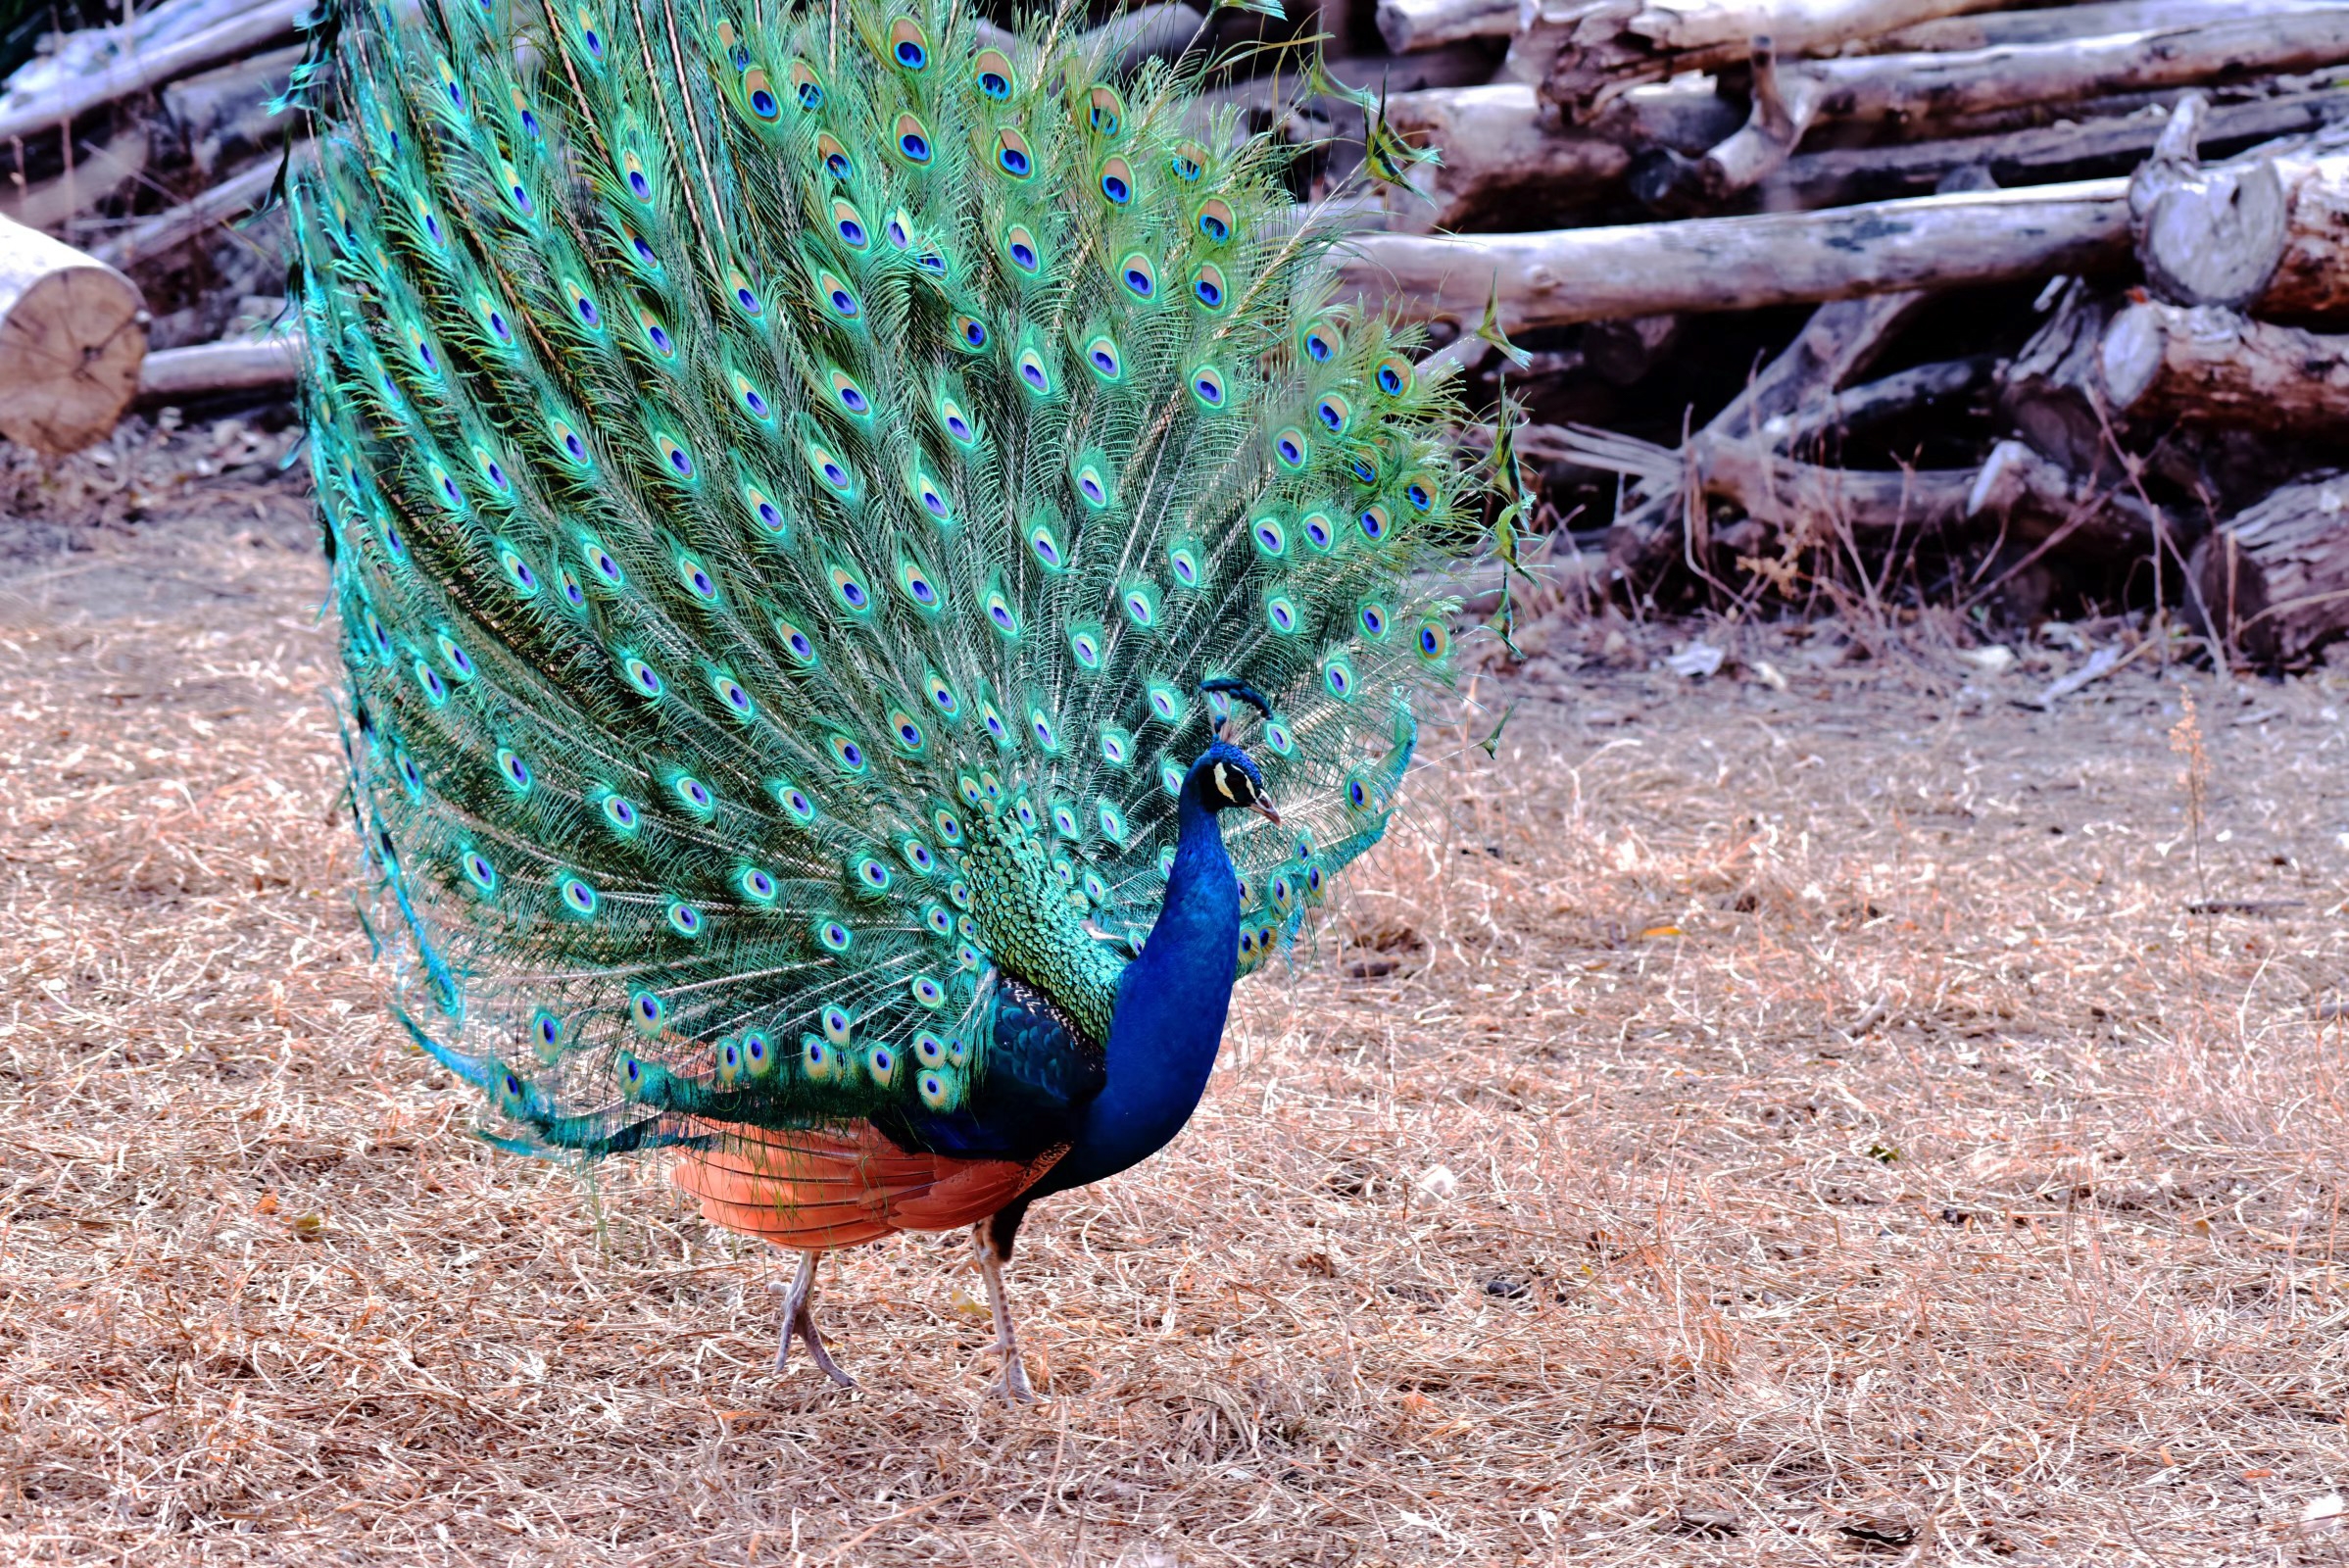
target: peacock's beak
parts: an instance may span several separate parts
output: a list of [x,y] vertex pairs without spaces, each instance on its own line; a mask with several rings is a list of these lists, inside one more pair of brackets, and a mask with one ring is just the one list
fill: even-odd
[[1268,821],[1277,826],[1281,823],[1282,819],[1279,813],[1266,799],[1258,797],[1251,804],[1251,808]]

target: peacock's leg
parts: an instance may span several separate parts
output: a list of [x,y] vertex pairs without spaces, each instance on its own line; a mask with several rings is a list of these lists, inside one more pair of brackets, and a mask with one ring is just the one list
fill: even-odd
[[822,1252],[816,1250],[804,1251],[799,1269],[789,1287],[777,1287],[786,1291],[775,1369],[779,1373],[786,1370],[794,1334],[804,1339],[817,1367],[841,1388],[856,1389],[858,1384],[833,1361],[812,1317],[811,1305],[816,1266]]
[[1002,1272],[1004,1249],[999,1247],[993,1219],[972,1226],[973,1245],[985,1282],[996,1333],[995,1349],[1003,1363],[1003,1371],[996,1390],[1008,1402],[1029,1403],[1041,1402],[1030,1387],[1019,1354]]

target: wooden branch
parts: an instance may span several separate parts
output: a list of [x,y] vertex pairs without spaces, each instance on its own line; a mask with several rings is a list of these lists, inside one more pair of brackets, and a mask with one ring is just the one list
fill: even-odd
[[1418,199],[1401,192],[1390,197],[1391,228],[1410,232],[1562,221],[1618,189],[1641,150],[1660,147],[1697,153],[1733,131],[1738,120],[1737,110],[1708,85],[1642,88],[1624,95],[1598,122],[1561,129],[1526,83],[1495,84],[1396,94],[1388,100],[1389,123],[1412,143],[1442,149],[1442,162],[1417,171]]
[[0,219],[0,435],[53,455],[78,450],[108,433],[133,396],[146,347],[147,314],[138,290],[123,274],[32,229]]
[[1496,284],[1503,323],[1510,330],[1638,316],[1743,309],[2101,270],[2127,260],[2129,235],[2127,181],[2116,178],[2025,189],[1913,198],[1818,213],[1776,214],[1573,230],[1445,237],[1376,234],[1355,237],[1338,268],[1342,284],[1371,308],[1422,319],[1478,320]]
[[[1766,443],[1702,433],[1680,450],[1680,489],[1728,500],[1752,520],[1808,545],[1829,545],[1844,534],[1854,543],[1878,548],[1930,533],[1952,535],[1988,531],[2005,519],[2018,538],[2046,540],[2061,532],[2064,543],[2095,553],[2143,552],[2154,544],[2153,515],[2134,498],[2086,485],[2020,442],[2001,442],[1980,469],[1852,470],[1791,461]],[[1661,449],[1624,452],[1629,443],[1601,432],[1563,431],[1540,444],[1565,448],[1564,461],[1613,471],[1635,466],[1644,474]],[[1610,561],[1623,564],[1610,547]]]
[[[1774,429],[1806,404],[1834,394],[1875,359],[1927,297],[1920,292],[1905,292],[1821,305],[1792,342],[1762,368],[1696,435],[1715,442],[1743,441],[1784,448]],[[1610,559],[1627,578],[1636,581],[1651,576],[1679,555],[1683,547],[1683,499],[1677,475],[1671,483],[1649,482],[1642,498],[1619,514],[1609,528],[1606,547]]]
[[[1759,206],[1766,211],[1807,210],[1892,198],[1931,189],[1954,171],[1979,167],[2004,187],[2097,175],[2142,160],[2155,146],[2165,122],[2141,116],[2034,127],[1997,134],[1797,154],[1756,187]],[[2203,156],[2219,156],[2281,137],[2306,134],[2349,118],[2349,88],[2334,88],[2212,107],[2198,138]],[[1451,177],[1465,182],[1470,176],[1455,171]]]
[[1820,122],[1870,123],[1895,119],[1921,121],[2079,99],[2099,93],[2186,85],[2229,73],[2301,71],[2349,60],[2349,3],[2321,9],[2242,17],[2098,38],[2079,38],[1945,54],[1905,54],[1812,62],[1779,70],[1764,39],[1753,48],[1753,111],[1747,124],[1709,152],[1695,170],[1704,196],[1715,201],[1751,186],[1783,166],[1806,133]]
[[2201,422],[2256,427],[2274,433],[2322,432],[2349,428],[2349,336],[2325,336],[2293,327],[2253,320],[2216,307],[2188,308],[2151,301],[2129,305],[2115,315],[2103,334],[2095,362],[2113,412],[2134,417],[2182,417]]
[[148,357],[137,382],[137,396],[141,402],[161,402],[293,385],[299,378],[304,363],[304,339],[298,333],[265,339],[231,340],[158,352]]
[[82,113],[248,53],[292,32],[314,0],[269,0],[264,4],[186,38],[117,61],[105,69],[73,78],[55,91],[23,101],[0,101],[0,141],[33,134],[71,121]]
[[1893,417],[1970,395],[1994,381],[1999,363],[1995,356],[1982,355],[1918,366],[1858,387],[1807,398],[1792,414],[1769,418],[1763,429],[1779,450],[1795,450],[1830,435],[1861,429]]
[[1519,10],[1517,0],[1378,0],[1377,26],[1388,47],[1396,54],[1410,53],[1472,37],[1505,38],[1515,31]]
[[2224,524],[2195,548],[2187,571],[2208,630],[2227,646],[2267,664],[2299,664],[2325,644],[2349,632],[2349,479],[2335,473],[2286,485]]
[[1542,99],[1578,116],[1595,112],[1607,98],[1635,84],[1742,63],[1755,36],[1771,36],[1783,58],[1794,58],[1937,18],[1999,8],[2006,0],[1538,0],[1512,46],[1508,70],[1512,79],[1539,82]]
[[[146,219],[94,248],[93,255],[107,265],[122,268],[168,250],[218,225],[225,224],[256,208],[274,185],[281,160],[271,156],[186,202]],[[296,157],[310,145],[301,143]]]

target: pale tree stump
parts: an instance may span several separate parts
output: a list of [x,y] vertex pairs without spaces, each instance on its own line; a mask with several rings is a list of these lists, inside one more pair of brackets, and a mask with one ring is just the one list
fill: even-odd
[[54,456],[78,450],[106,436],[136,394],[147,343],[148,318],[140,292],[124,274],[35,230],[0,219],[0,435]]

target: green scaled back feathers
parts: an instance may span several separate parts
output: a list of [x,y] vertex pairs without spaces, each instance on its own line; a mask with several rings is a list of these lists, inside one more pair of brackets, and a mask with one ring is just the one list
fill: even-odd
[[1460,481],[1436,434],[1454,410],[1386,324],[1324,304],[1328,231],[1296,221],[1278,178],[1289,151],[1199,104],[1196,76],[1154,64],[1120,81],[1106,53],[1052,44],[1068,19],[1039,21],[1015,51],[981,47],[968,12],[909,0],[793,10],[760,0],[424,0],[420,6],[347,0],[316,84],[322,156],[295,184],[316,472],[349,668],[354,797],[411,1033],[507,1113],[514,1147],[604,1153],[690,1136],[693,1115],[777,1127],[959,1104],[985,1070],[984,994],[999,968],[1036,984],[1100,1040],[1123,964],[1155,919],[1174,838],[1174,793],[1228,702],[1197,692],[1205,676],[1240,676],[1272,700],[1275,719],[1242,733],[1289,825],[1229,825],[1245,891],[1242,972],[1262,964],[1386,826],[1413,739],[1409,696],[1445,670],[1447,622],[1412,576],[1452,518]]

